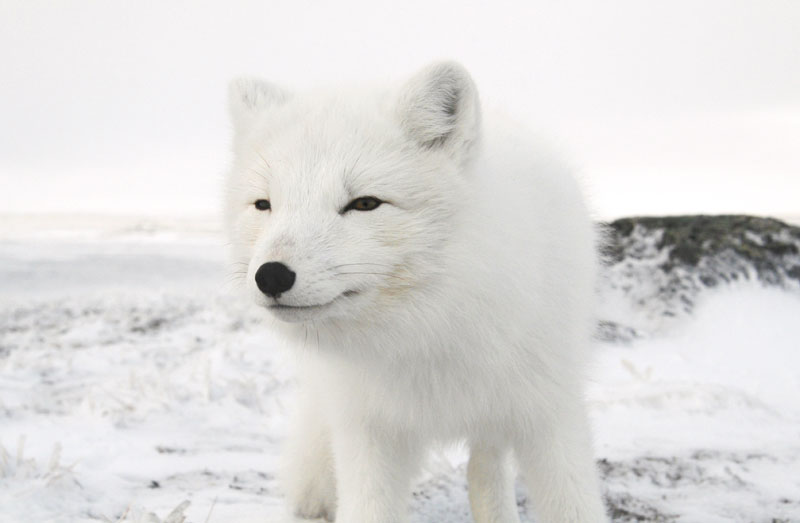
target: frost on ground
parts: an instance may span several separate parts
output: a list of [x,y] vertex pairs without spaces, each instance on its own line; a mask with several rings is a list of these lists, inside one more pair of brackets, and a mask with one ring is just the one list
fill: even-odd
[[[248,309],[227,291],[220,242],[214,239],[146,238],[132,235],[99,240],[34,237],[0,241],[0,522],[99,521],[147,523],[287,521],[275,476],[278,454],[292,400],[292,357],[270,337],[263,314]],[[589,391],[598,458],[610,511],[615,521],[746,522],[800,522],[800,295],[795,292],[739,283],[696,293],[692,313],[651,335],[644,335],[640,318],[634,335],[597,343],[594,379]],[[452,523],[469,521],[465,476],[466,449],[457,446],[435,451],[414,489],[411,505],[413,523]],[[518,487],[518,500],[524,523],[534,521],[524,488]]]

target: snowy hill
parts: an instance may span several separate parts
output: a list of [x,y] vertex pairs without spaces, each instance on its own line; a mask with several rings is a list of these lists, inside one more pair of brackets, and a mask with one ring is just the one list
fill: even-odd
[[[186,235],[181,224],[136,226],[109,221],[89,232],[79,227],[43,230],[30,226],[0,239],[0,523],[113,521],[118,522],[288,522],[274,473],[293,395],[293,358],[270,335],[262,312],[252,310],[233,293],[226,279],[223,240],[192,222]],[[601,287],[604,321],[588,395],[606,498],[615,521],[746,522],[799,522],[800,514],[800,342],[798,274],[799,229],[774,220],[742,217],[629,218],[610,223],[607,276]],[[414,488],[412,523],[453,523],[470,521],[465,482],[466,449],[457,446],[435,451]],[[525,491],[520,487],[518,497],[522,522],[534,522]]]
[[654,333],[673,324],[693,311],[698,301],[706,292],[717,288],[752,283],[784,289],[791,292],[800,292],[800,228],[775,219],[736,215],[728,216],[699,216],[688,216],[623,218],[603,225],[605,240],[604,256],[606,264],[601,293],[606,304],[600,334],[602,339],[628,339]]

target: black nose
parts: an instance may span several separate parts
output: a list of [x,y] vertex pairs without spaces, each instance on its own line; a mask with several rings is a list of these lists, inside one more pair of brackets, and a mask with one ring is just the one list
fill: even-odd
[[288,291],[293,285],[297,275],[281,262],[269,262],[260,266],[255,275],[255,280],[258,287],[263,293],[270,297],[278,298],[284,292]]

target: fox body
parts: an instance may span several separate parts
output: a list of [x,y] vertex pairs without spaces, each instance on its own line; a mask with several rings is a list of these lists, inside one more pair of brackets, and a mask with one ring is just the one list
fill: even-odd
[[465,439],[470,448],[468,476],[471,509],[476,523],[518,522],[512,459],[526,479],[539,522],[605,522],[582,395],[583,373],[593,321],[596,260],[593,228],[576,183],[566,168],[529,138],[529,133],[504,119],[482,115],[477,90],[468,73],[457,63],[436,63],[392,88],[292,93],[260,80],[238,79],[230,85],[230,106],[234,127],[234,161],[227,180],[226,221],[234,259],[246,290],[274,319],[274,328],[298,346],[301,389],[292,436],[287,440],[283,484],[292,512],[301,517],[324,517],[342,523],[391,523],[404,521],[411,482],[431,442]]

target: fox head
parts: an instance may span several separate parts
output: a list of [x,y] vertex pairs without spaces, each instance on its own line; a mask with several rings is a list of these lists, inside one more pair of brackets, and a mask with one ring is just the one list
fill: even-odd
[[457,63],[436,63],[424,69],[394,90],[292,93],[268,82],[246,78],[232,81],[229,102],[234,131],[234,161],[227,180],[226,223],[233,251],[233,271],[258,304],[284,322],[299,322],[354,318],[377,314],[399,304],[413,307],[414,293],[430,291],[446,276],[447,248],[465,206],[468,172],[481,133],[478,93],[468,73]]

